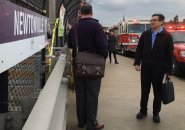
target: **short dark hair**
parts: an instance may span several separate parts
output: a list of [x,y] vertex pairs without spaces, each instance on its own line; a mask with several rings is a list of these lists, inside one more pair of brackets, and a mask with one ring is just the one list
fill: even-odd
[[162,14],[153,14],[152,17],[157,16],[159,17],[159,21],[164,21],[165,20],[165,16]]
[[92,6],[91,5],[86,3],[87,4],[83,4],[80,11],[82,15],[83,14],[85,15],[92,14]]

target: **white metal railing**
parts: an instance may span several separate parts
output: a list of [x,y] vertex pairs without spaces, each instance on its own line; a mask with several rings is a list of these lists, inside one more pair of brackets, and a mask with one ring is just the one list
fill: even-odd
[[66,129],[66,107],[67,89],[68,78],[63,78],[63,73],[65,68],[66,60],[66,54],[61,54],[51,74],[39,96],[37,101],[30,114],[23,128],[23,130],[62,130]]

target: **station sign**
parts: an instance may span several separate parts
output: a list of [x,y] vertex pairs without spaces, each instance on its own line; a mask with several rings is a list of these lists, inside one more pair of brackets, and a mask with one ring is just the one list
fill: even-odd
[[37,36],[43,35],[47,33],[47,22],[48,18],[37,13],[27,9],[19,6],[8,1],[6,1],[2,0],[0,3],[0,44],[15,41],[20,40]]
[[40,51],[44,48],[49,44],[49,40],[47,38],[47,24],[48,18],[37,13],[10,2],[11,1],[4,0],[0,0],[0,73],[1,73],[16,65],[31,56]]

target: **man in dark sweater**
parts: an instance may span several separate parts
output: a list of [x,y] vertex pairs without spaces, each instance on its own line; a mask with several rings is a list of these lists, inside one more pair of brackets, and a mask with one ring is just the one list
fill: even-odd
[[[78,51],[80,52],[97,53],[101,55],[105,58],[107,58],[108,54],[108,45],[106,37],[102,27],[98,22],[98,20],[92,18],[92,6],[88,4],[84,4],[81,8],[81,18],[78,23],[74,26],[69,34],[69,41],[68,46],[71,48],[75,49],[76,47],[76,42],[78,39]],[[96,118],[97,117],[98,103],[98,99],[100,88],[101,82],[101,78],[95,78],[91,79],[89,78],[85,78],[75,77],[76,103],[77,109],[78,127],[82,128],[83,127],[87,124],[87,130],[99,130],[103,128],[104,128],[104,124],[98,122]]]
[[161,109],[161,87],[164,76],[165,75],[166,75],[168,79],[172,74],[172,70],[173,48],[173,40],[171,35],[165,30],[164,30],[162,26],[164,22],[165,17],[161,14],[154,14],[152,15],[151,24],[151,29],[144,32],[141,36],[137,47],[134,65],[137,72],[141,70],[141,95],[140,108],[141,106],[140,112],[136,115],[137,119],[143,119],[147,114],[147,106],[151,85],[152,83],[154,96],[153,105],[153,120],[156,124],[160,122],[160,118],[159,113]]

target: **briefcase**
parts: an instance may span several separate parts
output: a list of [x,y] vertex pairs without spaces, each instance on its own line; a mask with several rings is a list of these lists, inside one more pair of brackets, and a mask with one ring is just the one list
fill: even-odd
[[173,81],[172,83],[171,79],[165,79],[165,81],[162,85],[162,98],[163,104],[168,104],[174,101],[175,99],[174,88]]
[[77,52],[74,60],[74,73],[76,77],[87,78],[100,78],[104,77],[105,65],[105,61],[104,57],[98,54],[94,53],[81,52]]

